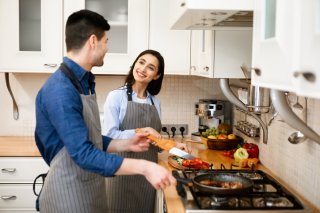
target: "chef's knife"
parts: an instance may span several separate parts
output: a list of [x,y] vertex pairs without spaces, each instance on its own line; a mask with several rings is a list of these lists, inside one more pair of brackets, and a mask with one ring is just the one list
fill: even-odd
[[175,155],[184,159],[186,159],[190,160],[195,158],[194,156],[182,150],[175,147],[174,147],[170,149],[169,152],[171,154]]

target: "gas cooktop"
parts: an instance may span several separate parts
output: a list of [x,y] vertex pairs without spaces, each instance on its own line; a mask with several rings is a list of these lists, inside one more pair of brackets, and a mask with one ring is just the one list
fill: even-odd
[[303,212],[310,212],[312,211],[293,194],[272,177],[261,170],[187,170],[175,172],[182,178],[191,179],[197,176],[204,174],[231,174],[236,175],[250,179],[253,181],[252,191],[240,194],[223,195],[219,195],[209,192],[205,192],[194,186],[187,187],[178,182],[177,189],[178,193],[181,197],[185,209],[187,213],[208,212],[248,212],[246,211],[255,212],[296,212],[294,213]]

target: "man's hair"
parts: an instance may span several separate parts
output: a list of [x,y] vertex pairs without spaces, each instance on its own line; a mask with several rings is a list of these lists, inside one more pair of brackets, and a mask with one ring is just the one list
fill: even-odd
[[131,86],[134,84],[135,80],[133,74],[133,70],[136,63],[140,57],[146,54],[150,54],[157,58],[159,63],[157,75],[160,75],[158,79],[154,80],[153,80],[149,83],[147,87],[147,91],[152,95],[156,95],[160,92],[164,75],[164,71],[165,67],[164,59],[160,53],[154,50],[149,49],[140,53],[135,60],[132,65],[130,69],[129,73],[126,78],[125,83],[127,86]]
[[95,12],[88,10],[80,10],[70,15],[67,20],[65,32],[66,38],[65,37],[66,43],[67,51],[81,49],[89,37],[93,34],[100,40],[104,35],[105,31],[110,30],[110,26],[105,18],[99,14]]

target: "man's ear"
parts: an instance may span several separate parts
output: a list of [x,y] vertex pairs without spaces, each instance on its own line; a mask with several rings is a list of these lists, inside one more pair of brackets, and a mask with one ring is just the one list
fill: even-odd
[[89,36],[91,37],[88,38],[88,42],[91,48],[94,48],[96,44],[97,40],[97,37],[93,34]]

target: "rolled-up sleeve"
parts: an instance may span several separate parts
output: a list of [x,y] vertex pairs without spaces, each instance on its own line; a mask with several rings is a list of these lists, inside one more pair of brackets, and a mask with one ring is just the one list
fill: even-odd
[[[56,132],[57,136],[63,143],[72,159],[73,159],[78,166],[85,170],[100,174],[103,176],[113,176],[123,162],[123,157],[108,153],[102,150],[96,148],[94,144],[88,139],[88,130],[84,121],[82,113],[82,102],[79,94],[72,85],[67,85],[65,82],[57,87],[52,87],[44,92],[42,98],[47,99],[42,102],[46,104],[46,112],[49,119]],[[109,138],[103,137],[103,148],[107,147],[110,143],[111,139]],[[65,79],[61,79],[62,80],[55,83],[59,84]]]

